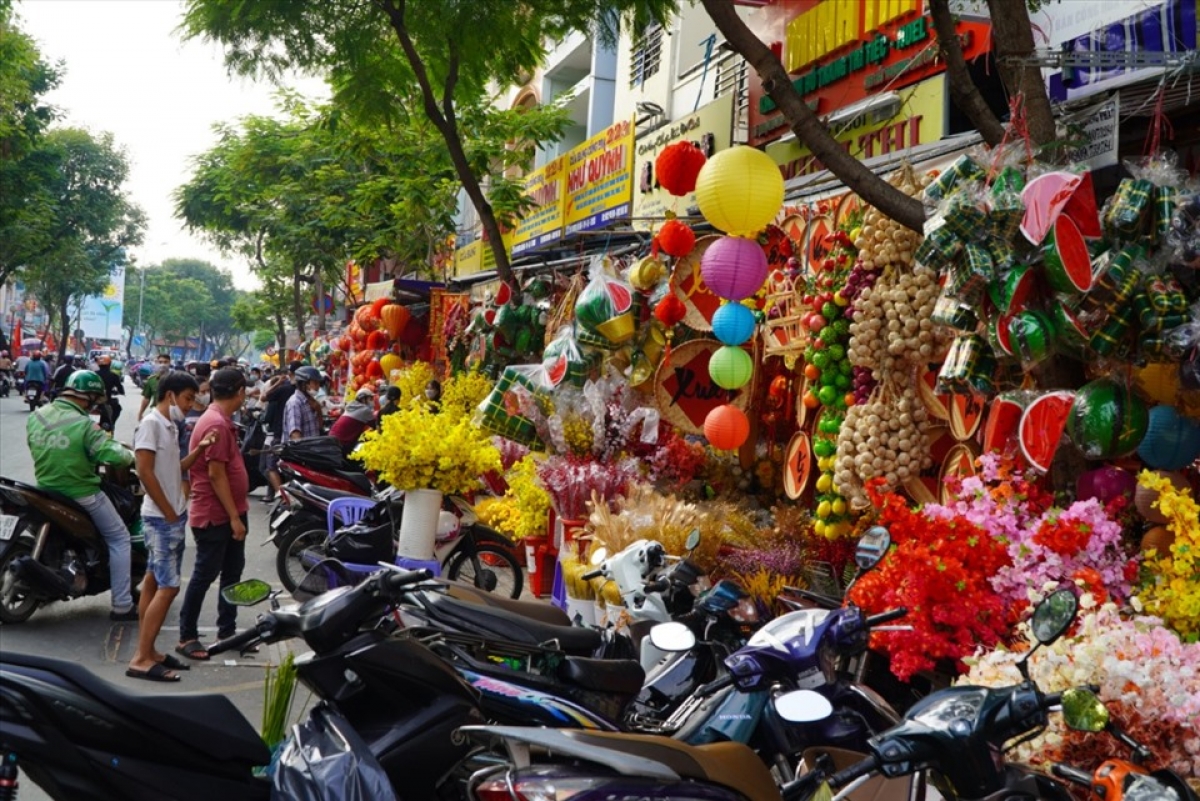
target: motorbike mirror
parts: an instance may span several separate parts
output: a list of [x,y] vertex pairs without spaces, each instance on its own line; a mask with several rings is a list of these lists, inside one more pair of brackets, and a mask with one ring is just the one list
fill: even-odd
[[696,638],[692,631],[684,624],[676,622],[659,623],[652,628],[649,635],[652,644],[661,651],[672,652],[689,651],[696,643]]
[[690,552],[695,550],[699,546],[701,539],[701,533],[699,529],[695,527],[689,534],[685,542],[685,549]]
[[887,552],[891,543],[890,532],[882,526],[873,526],[863,534],[857,544],[855,554],[855,562],[859,570],[866,571],[871,569],[879,563]]
[[259,603],[269,597],[271,593],[271,586],[266,582],[260,579],[250,579],[226,587],[221,590],[221,596],[226,602],[236,606],[252,606]]
[[824,696],[812,690],[798,690],[783,694],[775,699],[774,703],[776,711],[782,719],[794,723],[809,723],[824,720],[833,714],[833,707],[830,701]]
[[607,559],[607,550],[603,547],[599,547],[594,550],[590,558],[590,563],[594,566],[599,566]]
[[1031,629],[1034,637],[1040,644],[1051,644],[1062,636],[1074,621],[1078,608],[1078,599],[1070,589],[1061,589],[1049,595],[1035,608],[1031,621]]
[[1100,732],[1105,730],[1109,722],[1109,713],[1106,706],[1093,692],[1085,688],[1072,688],[1063,692],[1061,700],[1063,719],[1068,727],[1077,731],[1092,732]]

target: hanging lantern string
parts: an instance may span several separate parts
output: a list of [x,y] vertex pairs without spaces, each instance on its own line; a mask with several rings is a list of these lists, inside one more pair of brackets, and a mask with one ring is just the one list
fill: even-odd
[[1010,120],[1001,141],[995,148],[988,178],[989,183],[996,177],[1001,165],[1001,159],[1011,140],[1015,137],[1020,137],[1024,142],[1028,164],[1034,161],[1025,108],[1023,93],[1019,93],[1010,99]]
[[1160,83],[1158,88],[1154,111],[1151,118],[1144,154],[1151,157],[1158,155],[1160,151],[1161,138],[1164,131],[1169,142],[1174,138],[1173,126],[1164,112],[1164,108],[1166,89],[1165,83]]

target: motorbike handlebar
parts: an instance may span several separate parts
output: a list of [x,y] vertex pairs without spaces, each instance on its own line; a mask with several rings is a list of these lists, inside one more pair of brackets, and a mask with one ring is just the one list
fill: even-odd
[[398,593],[408,586],[432,579],[432,572],[426,569],[407,571],[390,571],[380,575],[379,588],[385,593]]
[[262,638],[260,631],[256,627],[216,642],[204,649],[210,656],[227,651],[241,650]]
[[872,627],[906,616],[909,610],[905,607],[901,607],[867,617],[865,622],[868,627]]
[[1059,763],[1052,763],[1051,768],[1051,772],[1056,776],[1070,781],[1083,786],[1090,787],[1092,783],[1092,776],[1085,771],[1066,765]]
[[666,578],[660,578],[655,580],[646,582],[644,588],[646,592],[666,592],[670,587],[670,581]]
[[580,578],[585,581],[590,581],[603,575],[603,569],[597,569],[583,574]]
[[878,757],[873,755],[865,759],[829,776],[828,781],[831,786],[835,788],[843,787],[855,780],[875,770],[879,765]]
[[801,588],[789,586],[785,586],[784,590],[805,599],[817,604],[823,608],[830,609],[838,609],[842,605],[840,600],[835,598],[817,593]]
[[732,674],[727,674],[717,679],[699,687],[695,690],[697,694],[703,696],[724,688],[733,684],[734,678]]

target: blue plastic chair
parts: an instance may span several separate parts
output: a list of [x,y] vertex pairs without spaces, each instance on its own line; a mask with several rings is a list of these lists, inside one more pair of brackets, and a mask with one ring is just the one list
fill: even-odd
[[329,537],[333,536],[338,527],[356,524],[364,517],[367,512],[375,507],[377,502],[369,498],[361,497],[345,497],[333,500],[328,507],[327,522]]

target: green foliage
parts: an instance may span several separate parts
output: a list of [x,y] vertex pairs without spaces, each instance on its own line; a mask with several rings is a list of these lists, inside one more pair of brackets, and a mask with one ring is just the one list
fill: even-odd
[[52,246],[50,206],[54,200],[49,188],[53,173],[53,159],[39,149],[45,129],[55,116],[55,110],[41,98],[58,84],[60,70],[43,59],[31,38],[17,27],[7,3],[0,3],[0,283],[31,259]]

